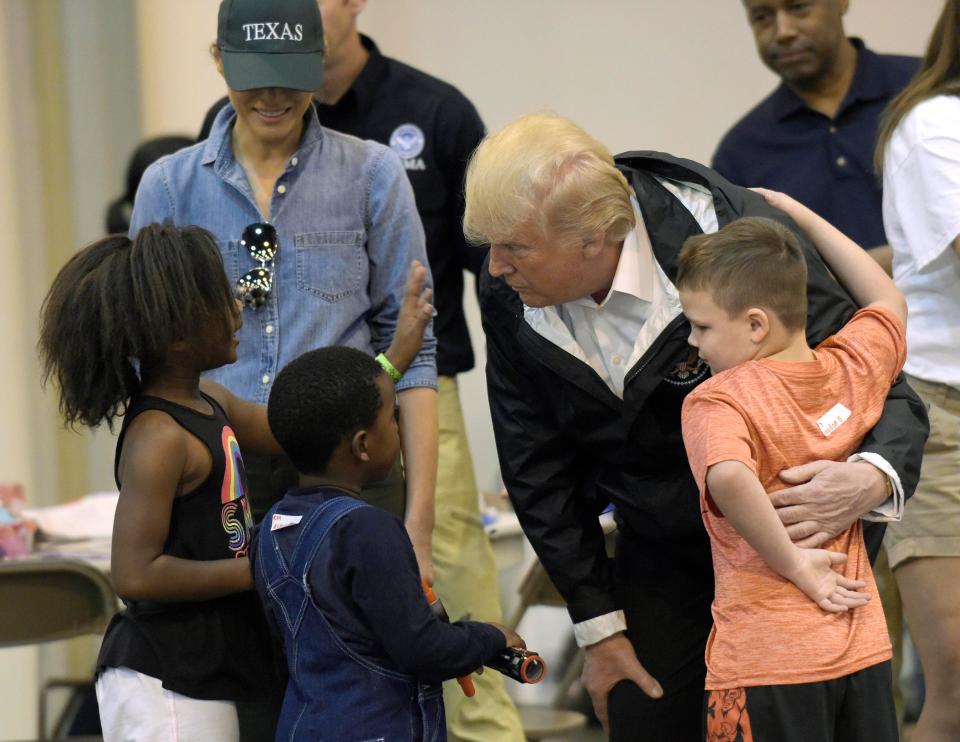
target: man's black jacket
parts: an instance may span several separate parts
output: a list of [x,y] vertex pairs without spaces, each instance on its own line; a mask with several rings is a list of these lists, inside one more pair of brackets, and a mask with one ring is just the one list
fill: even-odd
[[[689,324],[681,314],[669,324],[627,374],[622,401],[616,397],[593,369],[539,335],[524,320],[521,300],[502,279],[495,279],[483,270],[480,294],[483,325],[487,338],[487,383],[502,476],[523,528],[577,623],[621,608],[614,595],[612,567],[596,517],[609,502],[615,504],[621,532],[667,560],[684,550],[708,550],[708,538],[700,518],[698,492],[688,465],[681,436],[680,415],[683,398],[709,375],[705,370],[692,373],[687,369]],[[634,188],[658,264],[672,281],[676,276],[678,251],[687,237],[702,230],[684,206],[651,175],[700,184],[711,190],[720,228],[740,216],[764,216],[776,219],[797,232],[808,263],[808,339],[812,347],[839,330],[857,308],[850,296],[831,276],[817,252],[792,220],[749,190],[732,185],[715,172],[696,163],[656,152],[631,152],[616,157],[617,165]],[[916,486],[928,422],[921,401],[901,378],[889,393],[882,418],[858,450],[878,452],[896,469],[908,497]],[[709,557],[689,561],[709,565]]]

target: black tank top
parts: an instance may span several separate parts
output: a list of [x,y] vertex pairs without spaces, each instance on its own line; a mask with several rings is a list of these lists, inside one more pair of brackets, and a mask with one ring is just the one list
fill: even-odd
[[[108,627],[97,663],[98,671],[108,667],[126,667],[161,680],[164,688],[197,699],[239,700],[254,699],[276,687],[268,628],[256,593],[252,590],[212,600],[180,603],[145,601],[125,601],[126,609],[115,616]],[[202,394],[213,410],[209,415],[159,398],[143,396],[133,401],[125,416],[116,448],[115,475],[128,425],[142,412],[155,409],[166,413],[207,447],[213,460],[210,474],[195,491],[174,499],[164,554],[191,560],[210,560],[247,556],[252,521],[247,500],[245,476],[239,447],[223,408],[212,398]]]

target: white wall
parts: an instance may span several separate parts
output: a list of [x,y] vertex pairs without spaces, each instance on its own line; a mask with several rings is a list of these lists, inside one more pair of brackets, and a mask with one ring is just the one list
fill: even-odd
[[[758,60],[739,0],[371,0],[361,19],[361,29],[373,36],[383,51],[457,85],[473,101],[490,129],[497,129],[520,114],[547,108],[576,120],[615,151],[638,148],[660,149],[707,162],[721,134],[744,112],[775,86],[776,79]],[[223,94],[223,85],[206,51],[215,36],[217,0],[138,0],[144,134],[197,131],[207,106]],[[921,54],[943,0],[851,0],[846,31],[863,37],[876,51]],[[496,467],[481,369],[460,380],[480,486],[489,489],[496,485]],[[475,343],[482,350],[473,299],[467,300]]]

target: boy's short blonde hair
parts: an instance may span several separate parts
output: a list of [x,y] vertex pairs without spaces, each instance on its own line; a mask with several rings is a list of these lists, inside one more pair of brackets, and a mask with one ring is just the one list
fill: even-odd
[[772,311],[789,331],[805,330],[807,309],[807,269],[804,256],[796,236],[782,224],[771,219],[758,217],[745,217],[736,220],[715,233],[698,235],[688,238],[680,252],[676,285],[679,290],[708,291],[715,303],[730,314],[736,314],[755,306]]
[[533,228],[543,237],[562,242],[589,242],[599,235],[618,241],[626,237],[636,222],[630,199],[632,191],[623,175],[616,169],[612,155],[606,147],[572,122],[557,115],[541,113],[521,117],[496,134],[485,137],[474,154],[467,170],[464,234],[474,244],[510,242],[522,229]]

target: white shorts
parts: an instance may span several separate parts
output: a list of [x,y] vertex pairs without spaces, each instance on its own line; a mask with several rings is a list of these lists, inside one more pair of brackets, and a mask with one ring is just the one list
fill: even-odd
[[234,702],[228,701],[192,699],[163,688],[160,680],[124,667],[107,669],[100,674],[95,684],[104,742],[239,742],[238,716]]

